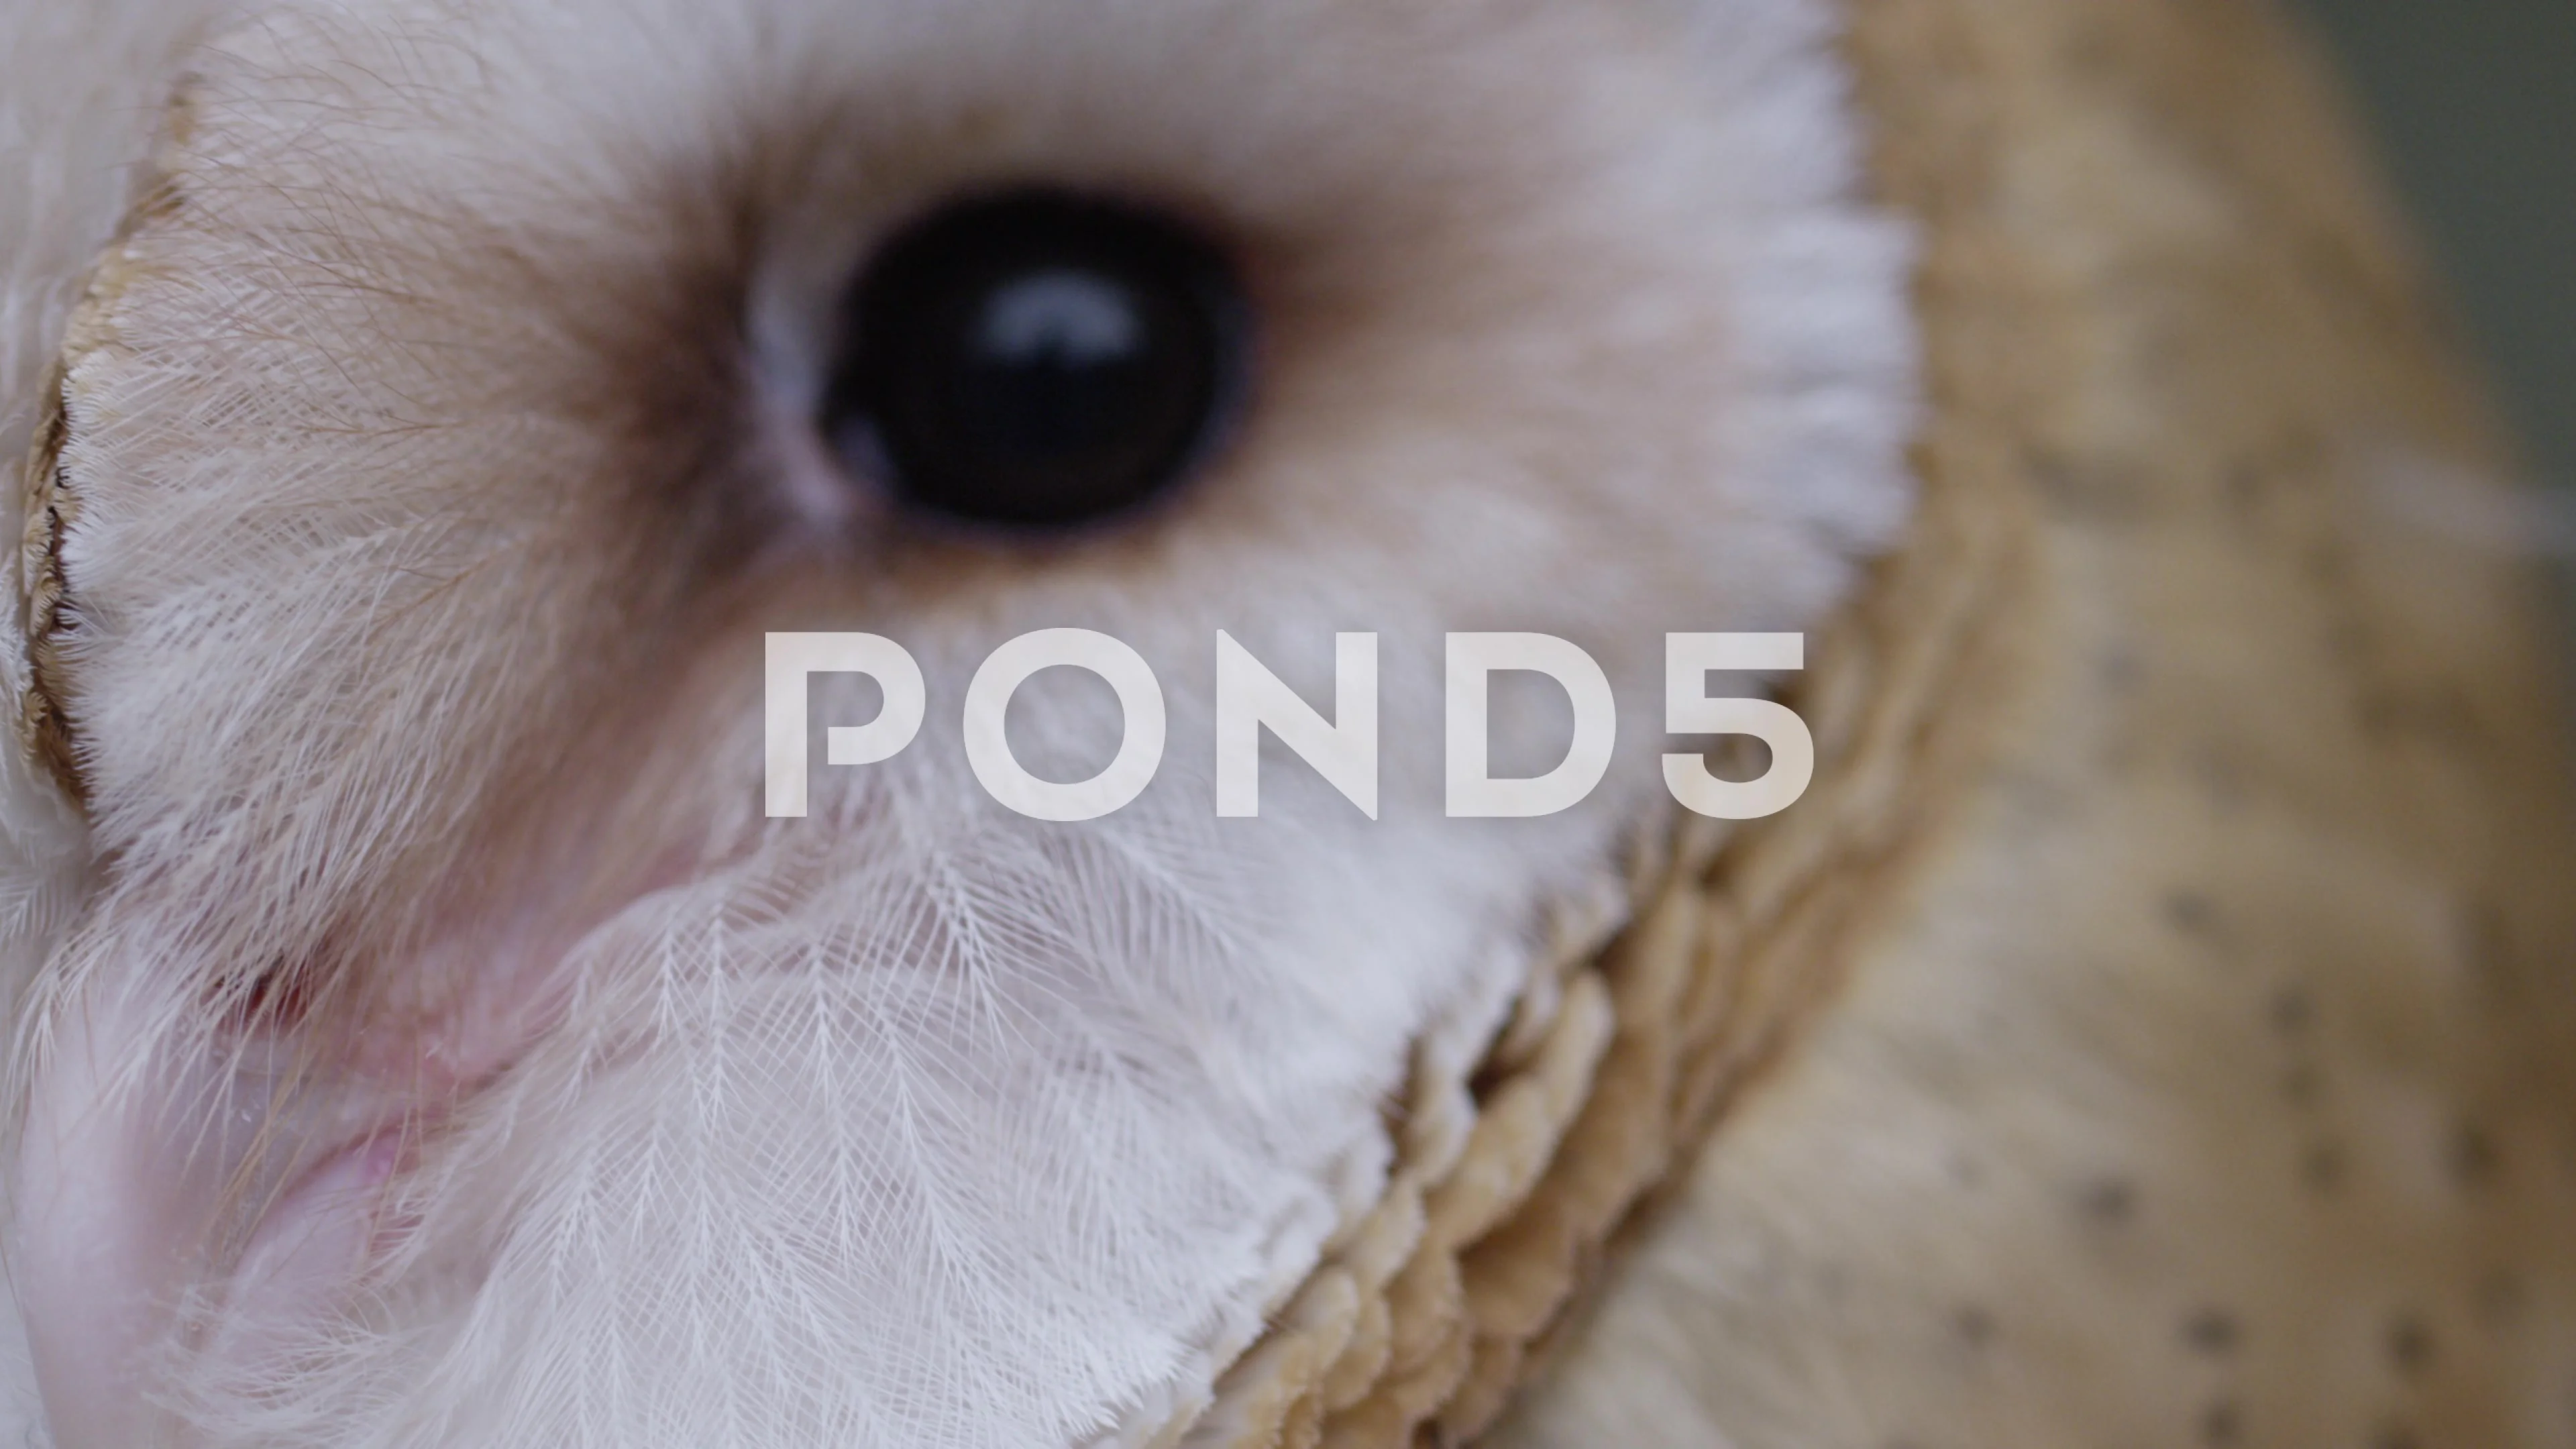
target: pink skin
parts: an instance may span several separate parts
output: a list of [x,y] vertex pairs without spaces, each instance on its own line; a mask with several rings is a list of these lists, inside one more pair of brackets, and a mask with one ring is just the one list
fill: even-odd
[[[11,1254],[44,1400],[60,1449],[128,1449],[177,1439],[175,1417],[145,1391],[175,1335],[191,1349],[249,1362],[271,1346],[262,1327],[313,1321],[331,1313],[399,1226],[384,1222],[385,1186],[414,1162],[456,1102],[491,1082],[560,1014],[560,993],[548,988],[567,941],[554,950],[505,949],[481,956],[465,1000],[440,1020],[385,1026],[362,1037],[346,1066],[264,1134],[272,1079],[249,1072],[231,1080],[211,1062],[136,1075],[134,1066],[148,1051],[137,1005],[112,990],[65,1019],[33,1090],[15,1174],[21,1190]],[[176,1311],[188,1296],[225,1305],[222,1338],[176,1324]],[[227,1186],[247,1169],[257,1221],[220,1223]]]
[[[64,1007],[33,1084],[14,1171],[16,1217],[9,1259],[58,1449],[124,1449],[187,1442],[177,1415],[155,1396],[174,1348],[242,1364],[271,1351],[278,1326],[326,1322],[403,1229],[386,1221],[387,1187],[438,1148],[438,1133],[460,1104],[496,1081],[563,1017],[584,943],[657,894],[725,869],[698,829],[637,824],[619,813],[629,799],[665,800],[669,794],[635,786],[650,770],[628,770],[568,783],[532,829],[481,854],[521,862],[498,879],[510,898],[446,897],[454,934],[400,961],[363,963],[371,979],[415,988],[384,1004],[355,1037],[326,1045],[327,1062],[272,1123],[277,1063],[298,1059],[302,1027],[289,1021],[251,1044],[248,1070],[205,1058],[173,1061],[174,1048],[149,1038],[153,1002],[223,975],[220,965],[139,949],[93,976],[83,998]],[[182,1322],[182,1309],[221,1305],[219,1324]]]

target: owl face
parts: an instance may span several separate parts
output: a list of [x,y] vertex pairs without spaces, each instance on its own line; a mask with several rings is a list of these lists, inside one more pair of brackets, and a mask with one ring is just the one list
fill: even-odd
[[[1563,919],[1613,923],[1630,850],[1670,812],[1657,773],[1666,632],[1805,628],[1902,524],[1910,381],[1902,232],[1861,201],[1826,7],[1808,0],[1357,6],[1335,0],[366,2],[258,7],[190,52],[147,184],[73,323],[27,515],[29,790],[78,801],[83,862],[31,996],[16,1272],[60,1444],[1054,1444],[1176,1430],[1333,1239],[1385,1188],[1394,1101],[1429,1044],[1472,1060]],[[1163,768],[1129,807],[1081,824],[1023,818],[978,786],[953,725],[976,665],[1008,638],[1061,626],[1113,634],[1150,661],[1171,703]],[[1467,629],[1548,632],[1601,661],[1624,720],[1609,780],[1581,807],[1537,820],[1450,820],[1440,802],[1442,635]],[[932,724],[894,761],[814,767],[805,819],[763,814],[762,643],[791,630],[893,637],[921,662]],[[1371,820],[1291,755],[1266,756],[1260,819],[1215,817],[1211,701],[1219,629],[1329,713],[1337,630],[1381,636],[1384,808]],[[1123,724],[1101,681],[1058,669],[1030,680],[1007,723],[1019,759],[1052,780],[1099,771]],[[1564,701],[1538,687],[1495,696],[1496,772],[1538,774],[1566,748]],[[816,724],[864,722],[868,685],[818,679]]]

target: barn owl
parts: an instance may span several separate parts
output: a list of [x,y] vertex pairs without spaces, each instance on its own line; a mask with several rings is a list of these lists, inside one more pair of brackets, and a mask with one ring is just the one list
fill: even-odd
[[[2233,0],[1661,0],[1388,8],[1315,0],[18,0],[0,27],[0,452],[26,466],[5,826],[12,1045],[6,1210],[29,1439],[78,1446],[1676,1444],[1775,1446],[2576,1443],[2576,1095],[2569,1091],[2563,781],[2518,569],[2372,514],[2362,479],[2397,468],[2488,497],[2494,454],[2291,42]],[[1122,640],[1161,680],[1167,747],[1141,794],[1097,819],[1039,820],[994,798],[956,725],[981,663],[1012,638],[1075,627]],[[1472,631],[1553,635],[1597,660],[1620,722],[1601,786],[1553,815],[1476,820],[1444,811],[1443,640]],[[1815,787],[1770,820],[1705,819],[1666,791],[1667,635],[1804,633],[1804,670],[1722,684],[1787,692],[1813,727]],[[823,631],[898,639],[919,665],[929,722],[900,756],[836,765],[815,730],[804,815],[764,810],[764,640]],[[1263,750],[1257,818],[1213,809],[1220,630],[1321,710],[1347,694],[1336,636],[1378,637],[1382,801],[1366,810],[1291,751]],[[998,729],[1045,780],[1101,771],[1134,721],[1099,678],[1033,676]],[[1531,777],[1567,751],[1566,700],[1508,677],[1490,701],[1494,770]],[[853,727],[894,693],[818,675],[813,721]]]

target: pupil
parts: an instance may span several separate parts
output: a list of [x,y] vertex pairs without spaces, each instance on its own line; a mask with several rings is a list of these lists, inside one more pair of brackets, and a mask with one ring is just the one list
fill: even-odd
[[967,201],[939,212],[893,239],[854,287],[844,317],[845,350],[827,400],[827,436],[872,438],[903,501],[919,509],[973,521],[1015,526],[1066,526],[1118,514],[1159,496],[1201,459],[1241,381],[1245,305],[1231,272],[1214,250],[1183,228],[1141,207],[1065,193],[1033,191]]

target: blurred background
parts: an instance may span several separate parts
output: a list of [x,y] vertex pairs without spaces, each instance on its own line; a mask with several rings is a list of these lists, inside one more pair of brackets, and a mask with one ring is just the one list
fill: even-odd
[[2518,431],[2532,472],[2559,495],[2562,508],[2576,509],[2576,0],[2298,0],[2340,60],[2395,182]]

